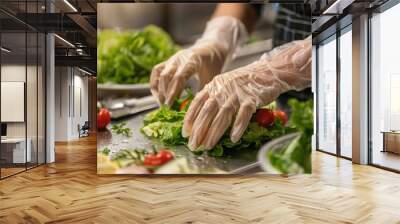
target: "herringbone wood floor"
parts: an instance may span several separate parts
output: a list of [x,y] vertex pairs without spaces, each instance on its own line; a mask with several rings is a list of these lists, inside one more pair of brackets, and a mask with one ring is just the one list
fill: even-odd
[[353,165],[348,161],[317,152],[313,156],[313,175],[282,177],[277,176],[237,177],[164,177],[96,176],[96,142],[94,136],[77,142],[57,145],[57,163],[40,167],[7,179],[0,181],[0,223],[165,223],[171,224],[184,223],[374,223],[400,223],[400,175],[366,166]]

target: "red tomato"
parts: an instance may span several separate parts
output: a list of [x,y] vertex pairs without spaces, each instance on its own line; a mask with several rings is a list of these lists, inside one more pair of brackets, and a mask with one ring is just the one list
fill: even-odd
[[256,120],[259,125],[266,128],[272,126],[274,122],[275,116],[274,118],[274,114],[270,109],[260,108],[262,109],[258,109],[256,113]]
[[286,124],[288,120],[288,116],[287,115],[284,111],[280,110],[277,110],[273,112],[275,117],[281,120],[283,125],[285,125]]
[[158,156],[156,155],[158,154],[149,154],[145,156],[143,164],[146,166],[159,166],[163,164],[162,159]]
[[174,158],[174,156],[170,151],[166,150],[160,150],[157,155],[161,158],[164,163],[169,161]]
[[174,158],[173,154],[170,151],[166,150],[161,150],[156,154],[152,153],[145,156],[143,164],[146,166],[159,166],[164,164]]
[[102,108],[98,113],[97,118],[97,122],[98,130],[104,130],[106,127],[111,121],[111,114],[106,108]]
[[179,111],[180,111],[184,110],[189,102],[189,99],[185,99],[180,105],[179,107]]

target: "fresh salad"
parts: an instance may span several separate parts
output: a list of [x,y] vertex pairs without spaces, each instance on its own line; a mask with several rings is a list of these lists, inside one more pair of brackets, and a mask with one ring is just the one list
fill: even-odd
[[[269,153],[267,156],[273,166],[282,173],[311,173],[311,136],[313,132],[312,100],[301,102],[294,99],[288,101],[291,108],[291,113],[290,120],[284,111],[277,109],[275,103],[273,103],[265,107],[258,109],[252,118],[250,123],[242,137],[238,142],[234,143],[231,141],[229,135],[230,131],[228,129],[217,145],[211,150],[207,151],[208,155],[217,157],[227,156],[236,150],[258,150],[261,145],[273,139],[292,132],[299,132],[302,134],[286,149],[279,150],[279,153]],[[185,145],[189,142],[187,138],[182,137],[181,132],[183,124],[183,119],[194,95],[188,94],[188,96],[175,102],[173,108],[162,107],[146,115],[144,119],[141,131],[144,135],[165,145]]]
[[105,146],[102,150],[98,156],[98,164],[100,165],[99,169],[101,173],[126,173],[130,173],[129,170],[126,172],[123,170],[127,168],[134,169],[136,170],[131,173],[143,173],[141,174],[152,173],[176,158],[174,152],[166,148],[160,149],[158,150],[154,149],[150,151],[143,149],[136,149],[124,148],[113,154],[110,154],[111,150]]
[[[236,150],[241,150],[258,149],[264,143],[272,139],[296,130],[290,125],[285,125],[288,121],[288,117],[284,111],[277,109],[274,103],[266,107],[258,109],[254,115],[248,127],[242,137],[238,142],[234,143],[230,140],[228,129],[217,145],[211,150],[207,151],[208,154],[212,156],[225,156]],[[182,137],[181,133],[182,129],[184,116],[193,97],[190,93],[188,96],[176,102],[172,108],[162,107],[152,112],[145,116],[141,130],[143,134],[151,139],[156,140],[165,145],[185,145],[189,142],[187,138]]]
[[98,83],[132,84],[141,83],[147,83],[152,69],[155,65],[167,59],[175,53],[179,47],[173,43],[169,35],[160,28],[153,25],[150,25],[140,30],[134,31],[127,31],[121,32],[113,30],[104,30],[99,32],[97,40],[98,52],[98,74],[97,79]]
[[[288,101],[291,108],[290,119],[284,111],[277,109],[275,102],[263,108],[259,108],[253,116],[250,123],[242,137],[239,141],[235,143],[231,142],[228,129],[217,145],[211,150],[196,153],[206,153],[210,156],[215,157],[229,157],[239,150],[258,150],[265,143],[273,139],[289,133],[297,132],[301,133],[289,146],[281,150],[275,151],[270,151],[265,155],[267,159],[274,168],[282,173],[290,174],[295,173],[311,173],[311,138],[313,131],[313,103],[311,100],[302,102],[293,99]],[[198,173],[202,170],[189,169],[186,159],[180,157],[175,155],[174,150],[168,149],[174,146],[185,145],[189,142],[187,138],[182,137],[181,133],[185,114],[194,96],[189,92],[186,97],[177,100],[171,108],[162,107],[148,114],[144,117],[143,124],[141,131],[145,136],[154,141],[160,143],[165,146],[158,149],[154,148],[150,150],[146,149],[122,149],[115,153],[110,153],[111,149],[105,148],[101,151],[99,158],[108,158],[103,161],[104,166],[100,169],[105,172],[110,168],[112,172],[139,173]],[[111,129],[113,133],[127,137],[131,137],[131,130],[125,126],[127,124],[123,122],[121,123],[112,125]],[[219,170],[215,170],[211,172],[222,172]],[[136,170],[123,170],[132,168]],[[177,166],[180,170],[175,170]]]

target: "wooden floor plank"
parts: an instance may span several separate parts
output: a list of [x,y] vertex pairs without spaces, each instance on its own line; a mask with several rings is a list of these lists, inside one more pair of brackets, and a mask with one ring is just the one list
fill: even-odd
[[355,165],[348,161],[318,152],[313,153],[313,174],[284,177],[268,175],[264,176],[208,177],[175,177],[155,178],[132,176],[97,176],[96,171],[96,137],[92,136],[75,142],[56,144],[56,163],[40,167],[0,181],[0,223],[158,223],[367,223],[400,223],[400,175],[368,166]]

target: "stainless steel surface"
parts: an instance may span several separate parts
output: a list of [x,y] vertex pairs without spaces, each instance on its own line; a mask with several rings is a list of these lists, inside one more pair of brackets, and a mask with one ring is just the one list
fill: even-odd
[[110,109],[112,119],[117,119],[128,116],[137,114],[147,110],[156,108],[158,107],[158,103],[152,103],[152,104],[136,107],[128,107],[124,106],[116,109]]
[[98,100],[109,99],[132,97],[140,97],[147,96],[151,94],[150,90],[150,86],[148,83],[142,84],[114,84],[110,83],[108,84],[98,84],[97,87],[97,96]]
[[[173,150],[178,158],[183,157],[187,158],[190,165],[197,168],[203,174],[207,174],[209,170],[215,170],[215,168],[230,173],[234,173],[238,174],[243,173],[253,173],[261,171],[256,164],[257,162],[257,149],[243,149],[227,157],[221,158],[210,157],[206,155],[199,156],[192,153],[184,146],[178,146],[176,147],[167,147],[172,150]],[[97,142],[99,151],[106,147],[110,148],[111,153],[115,153],[124,148],[134,148],[148,150],[152,150],[153,146],[157,148],[166,148],[161,143],[153,142],[144,136],[140,131],[145,114],[149,113],[151,111],[147,111],[123,120],[127,122],[127,127],[131,128],[133,133],[129,138],[121,136],[115,135],[108,131],[104,132],[98,132],[98,137]]]

